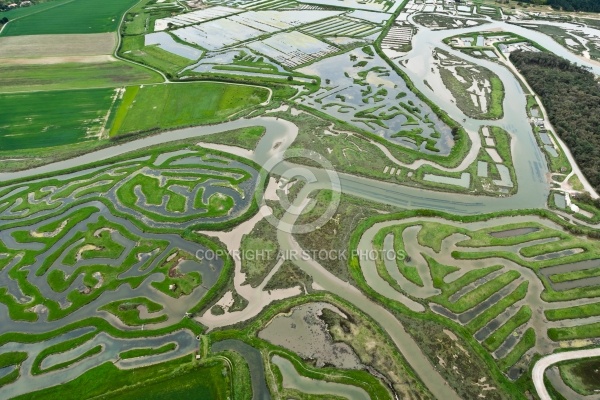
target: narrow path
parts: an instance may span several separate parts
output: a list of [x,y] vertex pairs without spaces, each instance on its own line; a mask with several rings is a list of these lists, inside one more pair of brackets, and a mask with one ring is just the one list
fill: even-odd
[[552,399],[544,383],[544,375],[547,369],[553,365],[563,361],[566,361],[600,356],[600,348],[593,348],[595,349],[590,349],[564,352],[552,354],[542,358],[536,362],[532,372],[532,379],[537,392],[541,400],[552,400]]

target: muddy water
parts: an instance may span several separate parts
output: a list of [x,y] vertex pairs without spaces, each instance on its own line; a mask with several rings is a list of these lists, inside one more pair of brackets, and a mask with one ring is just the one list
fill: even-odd
[[[600,268],[600,259],[589,260],[558,265],[541,269],[541,273],[548,278],[552,275],[585,270]],[[600,276],[592,277],[580,279],[557,283],[555,283],[549,280],[550,284],[554,290],[560,291],[583,287],[600,285]]]
[[496,238],[504,238],[524,235],[539,231],[539,228],[532,227],[528,227],[526,228],[522,228],[506,230],[503,231],[491,232],[490,235]]
[[546,371],[546,375],[553,387],[561,394],[566,398],[570,400],[600,400],[600,394],[585,396],[579,394],[572,389],[564,383],[557,366],[550,367]]
[[237,352],[244,358],[250,367],[250,371],[253,397],[252,395],[252,400],[270,400],[271,396],[266,383],[265,374],[265,368],[260,351],[253,347],[239,340],[230,339],[214,343],[211,347],[211,351],[216,353],[228,350]]
[[[549,306],[553,308],[559,308],[557,304],[550,305],[542,301],[540,297],[544,288],[538,276],[530,269],[501,258],[490,258],[478,260],[461,260],[457,262],[451,255],[453,251],[492,251],[516,253],[523,247],[529,246],[533,242],[527,242],[516,245],[506,246],[496,246],[481,248],[466,248],[456,245],[466,237],[457,234],[450,236],[443,241],[440,253],[436,253],[429,247],[420,246],[416,240],[410,245],[412,253],[422,253],[435,259],[442,264],[458,266],[460,270],[447,276],[444,280],[449,283],[471,270],[500,265],[504,267],[500,273],[510,270],[517,270],[522,276],[480,304],[464,313],[457,315],[438,305],[430,304],[430,308],[435,312],[450,319],[464,324],[494,304],[501,298],[507,295],[526,279],[529,283],[529,289],[525,298],[517,304],[527,303],[535,310],[528,325],[534,327],[538,332],[547,330],[547,324],[542,311]],[[364,235],[359,244],[359,250],[372,249],[371,241],[377,231],[396,225],[411,224],[421,224],[425,222],[440,222],[449,225],[468,229],[473,231],[492,226],[500,226],[505,224],[525,222],[538,223],[549,228],[562,231],[560,227],[553,222],[534,217],[504,217],[475,223],[464,223],[448,221],[437,218],[413,218],[397,221],[391,221],[377,224],[367,230],[369,241]],[[535,350],[544,353],[553,351],[558,345],[542,335],[537,338]],[[457,293],[453,300],[457,300],[463,295],[476,288],[476,284]],[[494,326],[489,326],[479,333],[482,337],[487,337]],[[584,302],[583,301],[563,302],[563,306],[570,306]],[[552,238],[536,241],[542,243],[555,240]],[[511,348],[515,344],[511,342],[505,344],[506,348]],[[482,283],[492,278],[488,276],[479,281]],[[498,319],[501,322],[505,321],[507,317]],[[365,276],[370,273],[363,268]],[[378,290],[378,286],[372,286]]]
[[297,126],[287,121],[266,117],[249,119],[242,119],[216,125],[194,127],[170,131],[124,143],[120,145],[92,152],[85,155],[39,167],[21,171],[0,173],[0,181],[5,182],[16,179],[31,177],[36,175],[62,171],[71,168],[76,168],[87,164],[110,159],[142,148],[190,138],[198,137],[240,128],[258,126],[263,126],[267,130],[261,141],[261,150],[267,150],[255,153],[255,162],[262,163],[278,152],[272,148],[276,142],[293,140],[297,134]]
[[321,380],[316,380],[302,376],[298,372],[290,361],[277,355],[272,357],[272,361],[279,369],[282,375],[284,388],[296,389],[303,393],[318,395],[332,395],[341,396],[351,400],[370,400],[370,397],[364,389],[354,386],[341,384],[334,382],[329,382]]
[[334,343],[324,321],[319,318],[324,308],[343,315],[338,308],[326,303],[309,303],[293,309],[289,315],[279,315],[272,319],[264,329],[259,332],[259,337],[272,343],[292,351],[305,359],[315,360],[318,368],[328,364],[343,369],[359,369],[361,365],[360,361],[352,348],[344,343]]
[[517,302],[500,314],[500,315],[493,319],[486,325],[477,332],[474,336],[477,340],[482,341],[488,337],[491,333],[495,331],[501,326],[509,319],[518,311],[520,307],[519,302]]
[[[297,266],[313,277],[314,282],[322,288],[348,301],[375,320],[389,335],[410,366],[423,381],[426,386],[432,393],[434,397],[448,399],[458,399],[458,397],[428,360],[414,340],[404,329],[403,325],[385,308],[372,301],[356,288],[348,283],[341,280],[326,270],[314,260],[310,259],[306,260],[301,259],[294,261]],[[292,236],[282,231],[278,231],[278,238],[282,251],[302,251],[301,247]],[[287,213],[282,218],[282,224],[293,224],[297,218],[297,215]],[[310,190],[310,185],[307,185],[301,192],[295,204],[302,201],[301,195]]]
[[569,249],[548,253],[544,254],[534,257],[535,262],[536,261],[552,259],[566,257],[572,255],[581,253],[585,251],[585,250],[581,248],[578,248],[574,249]]

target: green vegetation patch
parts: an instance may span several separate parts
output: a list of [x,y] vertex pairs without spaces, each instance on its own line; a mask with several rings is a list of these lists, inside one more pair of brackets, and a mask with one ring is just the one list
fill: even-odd
[[[124,99],[115,117],[115,123],[111,131],[111,136],[134,132],[153,131],[195,125],[200,125],[224,121],[234,114],[265,102],[268,98],[269,94],[267,89],[259,87],[211,82],[197,82],[180,84],[146,85],[142,87],[127,88]],[[131,92],[137,92],[132,98],[127,94]]]
[[242,256],[241,263],[241,271],[246,274],[246,283],[248,283],[253,287],[257,287],[270,272],[277,263],[278,257],[279,245],[277,239],[277,229],[266,220],[261,220],[256,225],[250,234],[243,236],[241,244]]
[[[504,85],[498,76],[490,70],[481,66],[466,63],[462,60],[456,57],[451,56],[449,53],[438,50],[445,57],[440,63],[440,74],[445,85],[450,91],[456,100],[457,106],[469,117],[481,119],[500,119],[503,115]],[[456,74],[449,68],[445,65],[455,65]],[[472,100],[477,97],[476,105]],[[475,85],[479,91],[473,91]],[[485,107],[481,106],[485,103]]]
[[136,65],[121,61],[108,61],[110,62],[86,63],[65,63],[42,65],[23,65],[16,67],[12,65],[0,65],[0,92],[11,92],[57,90],[97,88],[113,88],[126,85],[158,83],[162,81],[162,77],[157,73],[141,66]]
[[558,309],[554,309],[546,310],[545,313],[546,316],[549,320],[554,321],[566,319],[574,319],[591,317],[600,315],[600,303],[591,303],[593,304],[588,304]]
[[72,381],[17,397],[19,399],[54,400],[58,398],[72,398],[75,393],[77,398],[89,398],[93,397],[127,399],[138,398],[162,400],[189,398],[218,399],[226,399],[229,386],[229,376],[225,363],[220,360],[208,360],[199,365],[190,362],[191,356],[146,367],[127,370],[121,370],[110,362],[105,363],[85,373]]
[[200,368],[184,373],[162,382],[153,383],[136,388],[110,398],[117,400],[128,400],[133,398],[155,400],[174,400],[190,398],[207,399],[223,399],[228,398],[227,394],[230,384],[230,374],[229,369],[223,360],[215,360],[204,365]]
[[0,369],[10,366],[15,365],[19,365],[27,359],[28,357],[26,352],[9,352],[0,354]]
[[165,274],[165,280],[158,282],[152,282],[153,287],[172,297],[177,298],[191,294],[194,289],[202,284],[202,277],[200,273],[196,271],[186,273],[182,273],[179,268],[180,264],[187,260],[194,260],[194,256],[182,250],[179,250],[170,254],[156,270]]
[[525,332],[521,339],[506,356],[502,359],[498,361],[498,365],[503,371],[507,371],[510,367],[517,363],[521,358],[527,351],[535,346],[536,337],[534,328],[528,328]]
[[491,352],[492,352],[499,348],[502,343],[520,326],[526,323],[531,317],[532,311],[529,306],[522,306],[515,315],[514,315],[509,319],[498,329],[483,342],[484,346]]
[[[21,94],[0,94],[0,147],[4,150],[15,150],[50,147],[96,139],[104,127],[104,118],[111,106],[116,91],[110,89],[90,89],[86,90],[25,93]],[[0,71],[0,81],[2,75]]]
[[277,272],[273,276],[266,286],[264,290],[268,291],[270,290],[283,289],[295,287],[300,287],[301,289],[305,289],[310,292],[312,289],[313,278],[295,265],[292,261],[285,261]]
[[140,35],[138,36],[123,36],[119,55],[123,57],[158,69],[164,72],[170,77],[176,77],[181,70],[195,61],[177,55],[162,49],[157,45],[145,46],[144,36]]
[[600,388],[599,384],[600,380],[600,358],[591,358],[587,359],[570,361],[558,364],[559,370],[563,381],[576,392],[582,395],[593,395],[597,393]]
[[261,126],[257,127],[242,128],[220,133],[213,134],[201,137],[199,140],[206,143],[210,143],[228,145],[239,147],[249,150],[254,150],[265,132],[265,128]]
[[72,0],[74,1],[62,2],[59,6],[44,8],[38,12],[34,9],[29,15],[25,15],[10,22],[1,34],[8,36],[46,34],[100,33],[116,31],[124,12],[139,1],[137,0]]
[[125,351],[119,354],[120,359],[129,359],[133,358],[144,357],[154,355],[158,355],[170,352],[170,351],[174,351],[177,347],[177,343],[169,343],[157,348],[138,348]]
[[143,297],[117,301],[107,304],[99,309],[102,310],[107,311],[119,318],[124,323],[129,326],[137,326],[162,322],[167,320],[168,316],[165,314],[155,317],[144,319],[140,317],[140,307],[145,307],[148,313],[156,313],[163,310],[163,306]]
[[600,147],[598,143],[600,136],[600,119],[597,109],[600,99],[600,85],[593,73],[558,56],[549,53],[513,52],[509,58],[523,75],[534,91],[540,95],[551,123],[556,129],[557,133],[569,148],[582,171],[596,191],[600,190],[600,177],[598,161],[600,157]]

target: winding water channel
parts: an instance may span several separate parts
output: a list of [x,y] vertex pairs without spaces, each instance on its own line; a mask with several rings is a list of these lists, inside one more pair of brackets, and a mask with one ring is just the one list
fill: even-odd
[[[502,127],[513,136],[512,155],[519,188],[517,194],[509,197],[491,197],[439,192],[430,190],[406,187],[343,173],[339,173],[341,191],[346,194],[402,208],[416,209],[421,208],[441,210],[460,215],[472,215],[505,210],[545,208],[550,187],[547,179],[548,171],[544,157],[533,136],[525,108],[526,100],[522,87],[511,71],[501,64],[471,57],[444,45],[442,39],[454,35],[498,28],[530,38],[558,55],[591,68],[596,74],[600,74],[600,67],[569,52],[546,35],[504,22],[493,21],[482,27],[434,31],[421,27],[413,39],[413,50],[399,60],[416,87],[457,121],[464,121],[464,126],[471,135],[474,146],[467,161],[477,153],[480,144],[478,132],[481,125],[494,125]],[[262,126],[267,130],[253,153],[224,146],[224,149],[251,159],[261,165],[273,157],[281,157],[297,136],[298,128],[292,122],[268,117],[232,121],[216,125],[175,130],[136,140],[93,152],[79,157],[23,171],[0,173],[0,181],[7,182],[24,179],[32,179],[41,174],[57,173],[64,180],[78,174],[63,171],[110,159],[146,147],[245,127]],[[506,92],[503,118],[495,121],[484,121],[467,118],[438,88],[442,81],[429,70],[433,62],[432,50],[441,48],[455,56],[490,69],[503,81]],[[296,260],[297,265],[312,276],[318,286],[343,298],[370,316],[385,329],[408,362],[436,398],[459,399],[456,394],[424,355],[414,340],[404,329],[402,325],[387,309],[372,301],[359,290],[328,272],[314,260]],[[83,311],[74,312],[59,322],[41,321],[37,323],[15,322],[10,319],[6,306],[0,304],[0,331],[47,332],[84,317]],[[143,296],[154,298],[161,304],[167,304],[166,312],[174,319],[181,319],[186,310],[170,302],[146,284],[138,289],[122,288],[99,297],[93,308],[106,304],[116,298]],[[284,163],[280,168],[298,167],[312,172],[317,178],[317,182],[307,185],[298,196],[300,204],[315,189],[329,189],[329,180],[324,170]],[[115,360],[120,349],[140,346],[138,342],[117,340],[104,335],[101,341],[104,345],[102,360]],[[401,295],[383,282],[379,282],[376,275],[370,275],[366,277],[372,286],[388,297],[396,299],[420,312],[423,306]],[[285,361],[273,358],[274,362],[284,371],[284,386],[306,388],[308,384],[294,374]],[[257,355],[239,343],[229,341],[214,344],[213,351],[234,350],[253,360]],[[280,230],[277,237],[283,251],[302,250],[292,235]],[[196,345],[187,331],[172,333],[169,338],[185,348],[192,348]],[[55,373],[29,379],[35,389],[55,384]],[[253,378],[254,399],[269,398],[267,387],[255,382],[264,381],[264,376]],[[172,246],[193,252],[196,247],[180,238],[168,236]],[[109,217],[140,237],[144,234],[127,220],[113,216]],[[44,346],[84,334],[86,330],[78,330],[44,343]],[[22,380],[6,395],[14,395],[31,390]],[[288,213],[281,218],[282,223],[293,225],[298,216]],[[84,371],[89,365],[84,361],[74,367],[71,376]],[[34,282],[47,296],[52,293],[42,280]],[[337,388],[326,384],[323,388],[315,387],[315,393],[326,393]],[[98,202],[84,206],[92,205],[98,208],[98,215],[106,215],[105,206]],[[206,282],[213,283],[219,275],[213,272],[203,276]],[[24,350],[34,354],[42,348],[33,343]],[[89,346],[82,346],[70,355],[74,357],[88,350]],[[135,367],[135,362],[120,361],[120,366],[127,368]],[[46,360],[47,365],[61,362],[61,356]],[[7,281],[1,283],[16,292],[17,288]],[[3,239],[10,240],[10,231],[1,233]],[[2,351],[15,347],[15,343],[4,346]],[[200,288],[192,294],[199,295],[207,289]],[[366,234],[364,247],[372,237]],[[435,293],[430,286],[426,295]],[[9,372],[0,369],[0,377]],[[436,164],[422,160],[419,164]],[[148,338],[141,342],[149,346]],[[425,85],[425,79],[434,90]],[[358,399],[363,394],[355,392]],[[465,160],[459,168],[465,168]],[[18,184],[8,183],[16,188]]]

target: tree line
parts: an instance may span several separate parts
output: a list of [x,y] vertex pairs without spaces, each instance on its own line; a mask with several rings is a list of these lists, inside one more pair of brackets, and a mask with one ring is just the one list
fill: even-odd
[[600,86],[595,75],[585,68],[574,64],[560,57],[550,53],[517,51],[511,54],[510,59],[540,97],[547,111],[549,118],[557,133],[569,148],[582,171],[596,191],[600,191]]
[[524,3],[541,4],[545,4],[549,5],[555,9],[567,11],[600,12],[600,1],[596,0],[519,0]]
[[573,11],[596,12],[600,12],[600,2],[597,0],[549,0],[548,3],[551,6],[556,9],[561,9],[565,11]]

